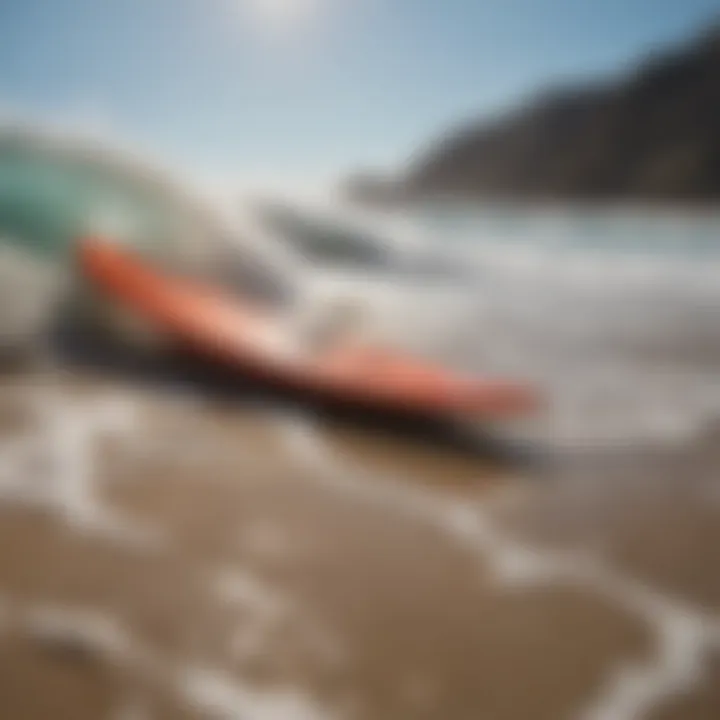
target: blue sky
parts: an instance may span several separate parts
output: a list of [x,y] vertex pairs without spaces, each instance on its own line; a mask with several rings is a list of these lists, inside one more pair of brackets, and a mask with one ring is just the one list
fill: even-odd
[[443,130],[471,117],[495,111],[552,82],[619,70],[658,44],[684,39],[718,13],[719,0],[0,0],[0,110],[39,118],[105,123],[120,135],[193,170],[218,177],[312,183],[338,175],[355,166],[396,166]]

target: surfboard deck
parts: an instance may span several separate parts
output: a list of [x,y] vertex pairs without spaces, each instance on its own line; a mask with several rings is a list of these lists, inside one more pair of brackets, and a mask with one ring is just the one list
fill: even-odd
[[496,378],[468,377],[401,352],[381,347],[364,347],[342,342],[308,354],[287,352],[279,345],[268,340],[276,330],[281,331],[281,318],[270,310],[214,286],[167,274],[153,267],[135,253],[105,238],[89,237],[78,241],[78,262],[81,273],[103,294],[125,310],[137,314],[154,330],[196,354],[218,363],[255,381],[312,395],[323,401],[334,401],[391,412],[471,416],[476,418],[503,419],[528,415],[538,408],[537,393],[527,384]]

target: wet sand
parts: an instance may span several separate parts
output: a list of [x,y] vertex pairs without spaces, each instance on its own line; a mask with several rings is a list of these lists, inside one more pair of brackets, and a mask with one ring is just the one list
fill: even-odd
[[720,717],[720,616],[719,433],[713,431],[690,447],[568,451],[540,465],[503,463],[348,425],[323,425],[306,416],[212,402],[192,394],[48,375],[8,379],[0,389],[0,707],[3,717],[33,720],[228,718],[243,720],[480,720],[620,720],[645,717],[654,720],[699,720]]

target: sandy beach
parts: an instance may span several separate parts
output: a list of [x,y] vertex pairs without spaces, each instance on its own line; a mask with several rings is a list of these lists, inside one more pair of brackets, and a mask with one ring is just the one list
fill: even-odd
[[10,718],[98,718],[405,719],[644,718],[690,720],[717,717],[720,583],[712,570],[718,563],[717,432],[682,450],[564,453],[538,465],[493,462],[362,429],[322,427],[310,417],[216,403],[200,395],[51,373],[7,379],[0,393],[3,434],[0,527],[0,577],[3,638],[0,705]]

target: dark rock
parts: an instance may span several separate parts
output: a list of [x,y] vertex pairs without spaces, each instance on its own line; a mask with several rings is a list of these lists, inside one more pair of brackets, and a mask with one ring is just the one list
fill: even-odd
[[624,78],[581,87],[558,89],[533,99],[524,106],[491,121],[472,124],[446,137],[411,165],[404,182],[409,195],[455,195],[480,198],[571,199],[709,200],[720,197],[720,26],[682,47],[651,57]]

